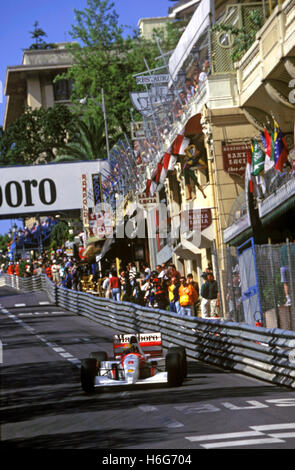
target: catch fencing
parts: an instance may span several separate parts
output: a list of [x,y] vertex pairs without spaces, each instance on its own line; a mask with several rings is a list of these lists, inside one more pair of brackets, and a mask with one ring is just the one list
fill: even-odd
[[118,302],[83,292],[79,292],[57,286],[44,275],[26,279],[22,279],[12,275],[0,275],[0,286],[11,286],[26,292],[41,290],[46,291],[51,302],[63,308],[79,315],[85,316],[99,324],[113,328],[119,333],[161,332],[164,349],[174,345],[185,346],[188,357],[226,369],[234,370],[272,383],[295,388],[295,332],[274,328],[255,327],[231,321],[205,319],[180,315],[164,310],[155,309],[139,306],[133,303],[125,302]]
[[[268,328],[278,328],[288,330],[295,331],[295,244],[287,242],[282,244],[271,244],[255,245],[255,259],[257,274],[257,279],[261,311],[253,313],[254,318],[256,313],[256,320],[261,319],[261,323]],[[238,262],[236,248],[232,247],[227,247],[227,266],[226,281],[227,289],[225,307],[225,316],[238,322],[245,322],[245,313],[243,309],[242,296],[242,289],[243,279],[241,279],[240,267]],[[287,294],[290,297],[288,302]]]

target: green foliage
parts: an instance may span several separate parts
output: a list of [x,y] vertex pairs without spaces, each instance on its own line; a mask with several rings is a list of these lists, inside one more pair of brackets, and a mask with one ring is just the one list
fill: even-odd
[[105,128],[104,123],[98,123],[96,119],[91,116],[85,121],[79,120],[77,123],[76,130],[72,137],[71,141],[59,149],[58,155],[54,161],[57,162],[79,160],[89,160],[106,159],[107,155],[105,135]]
[[26,266],[27,262],[23,260],[19,262],[19,277],[23,278],[26,271]]
[[39,22],[36,20],[34,23],[34,30],[30,32],[31,36],[31,37],[35,42],[28,47],[29,50],[41,50],[52,49],[56,48],[56,44],[50,43],[45,42],[43,38],[48,36],[47,35],[39,26]]
[[77,121],[77,117],[71,112],[69,108],[63,105],[55,105],[54,107],[46,109],[45,108],[35,109],[27,108],[23,114],[0,135],[0,165],[5,165],[47,163],[53,161],[56,157],[57,149],[64,145],[69,136],[73,134]]
[[[101,89],[104,89],[108,123],[110,128],[120,130],[127,134],[129,133],[130,111],[130,91],[138,89],[134,75],[147,69],[144,60],[145,58],[150,68],[157,67],[162,64],[155,60],[160,54],[155,41],[151,41],[141,38],[137,31],[133,31],[132,35],[124,36],[124,27],[118,24],[118,16],[114,8],[114,3],[107,0],[87,0],[87,7],[82,11],[75,9],[75,23],[72,27],[71,35],[75,42],[71,43],[68,47],[74,58],[74,65],[65,74],[58,77],[57,79],[65,78],[72,79],[74,84],[72,98],[74,102],[87,95],[92,97],[101,104]],[[163,51],[174,48],[180,35],[179,28],[168,26],[169,30],[162,40],[161,44]],[[103,113],[90,99],[84,112],[86,116],[91,115],[101,122],[103,121]]]
[[10,241],[8,234],[4,234],[6,235],[0,235],[0,249],[4,254],[7,250],[7,246]]
[[57,250],[55,249],[61,248],[68,239],[69,237],[69,229],[67,224],[61,221],[53,227],[53,228],[50,235],[50,249]]
[[230,33],[233,37],[233,49],[232,58],[233,62],[239,61],[251,46],[255,40],[256,34],[263,25],[264,19],[260,9],[254,9],[249,12],[250,28],[236,28],[236,26],[219,24],[214,26],[211,31],[221,31]]

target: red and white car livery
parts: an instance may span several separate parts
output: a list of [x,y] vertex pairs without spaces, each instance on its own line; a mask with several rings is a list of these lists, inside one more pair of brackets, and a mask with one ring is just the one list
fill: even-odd
[[185,348],[178,346],[170,348],[165,357],[163,354],[161,333],[150,333],[130,334],[118,334],[113,337],[113,345],[114,359],[108,359],[107,353],[102,351],[93,352],[88,359],[82,360],[81,369],[81,383],[83,391],[90,392],[99,387],[148,383],[167,383],[171,386],[180,386],[186,376],[187,365]]

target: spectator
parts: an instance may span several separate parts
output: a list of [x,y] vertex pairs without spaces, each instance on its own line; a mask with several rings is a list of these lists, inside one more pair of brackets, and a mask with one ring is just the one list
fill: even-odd
[[219,296],[217,283],[214,279],[213,273],[209,272],[210,273],[203,273],[201,277],[205,280],[201,287],[201,294],[202,298],[201,305],[201,314],[202,318],[209,318],[215,316],[219,316],[218,307]]
[[102,288],[104,292],[104,294],[106,298],[110,298],[110,282],[109,284],[110,277],[108,273],[107,272],[104,280],[102,284]]
[[158,308],[160,309],[164,309],[166,308],[168,303],[167,296],[165,289],[165,284],[161,282],[160,278],[155,278],[153,282],[154,292],[153,302],[153,306]]
[[52,280],[57,284],[59,284],[60,280],[60,267],[57,263],[55,259],[54,259],[51,266]]
[[118,277],[116,272],[114,271],[113,271],[111,276],[109,279],[109,286],[111,294],[112,299],[118,301],[120,301],[121,297],[120,282],[119,277]]
[[169,301],[169,309],[171,312],[180,313],[179,295],[179,291],[180,283],[176,276],[173,276],[170,281],[170,284],[168,285]]
[[72,276],[69,268],[65,268],[64,272],[64,276],[62,280],[62,287],[64,287],[70,289],[72,288]]
[[72,289],[76,291],[78,290],[79,282],[79,276],[77,264],[75,263],[72,268],[71,272],[72,276]]
[[128,275],[131,286],[135,285],[134,284],[135,277],[137,272],[136,268],[132,262],[129,262],[127,266]]
[[197,308],[199,297],[199,286],[198,282],[194,281],[193,276],[190,272],[187,276],[187,280],[188,284],[191,284],[195,290],[197,294],[196,299],[194,306],[194,312],[196,316],[197,314]]
[[186,315],[193,316],[194,314],[194,305],[197,299],[197,293],[192,285],[188,283],[184,276],[180,278],[179,297],[179,301],[181,308],[181,314]]
[[178,270],[177,272],[175,265],[173,264],[171,264],[169,265],[168,274],[171,278],[176,277],[178,281],[179,281],[179,280],[181,276],[179,272]]

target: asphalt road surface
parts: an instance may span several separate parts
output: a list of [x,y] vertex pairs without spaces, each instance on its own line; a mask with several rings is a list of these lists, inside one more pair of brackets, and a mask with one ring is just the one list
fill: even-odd
[[0,290],[0,321],[3,361],[1,368],[1,446],[5,449],[106,449],[117,451],[128,449],[168,449],[172,450],[217,449],[295,449],[295,391],[229,372],[195,361],[189,361],[187,379],[182,387],[169,388],[161,384],[128,388],[120,387],[98,391],[91,395],[84,394],[80,386],[80,360],[88,356],[91,351],[100,350],[112,351],[112,336],[116,331],[50,304],[45,293],[23,293],[3,286]]

